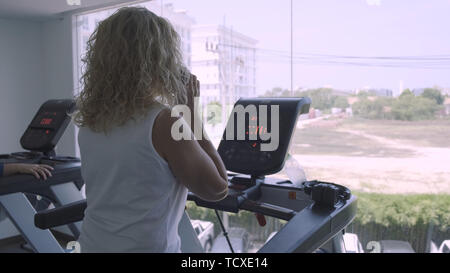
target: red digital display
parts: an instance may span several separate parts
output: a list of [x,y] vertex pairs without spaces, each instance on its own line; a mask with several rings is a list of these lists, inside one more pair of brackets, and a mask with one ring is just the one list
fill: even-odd
[[[248,131],[246,131],[246,134],[249,135],[259,135],[263,133],[267,133],[267,128],[264,128],[264,126],[260,126],[250,125],[248,127]],[[251,121],[257,122],[257,117],[253,116],[251,117]]]
[[[245,133],[247,135],[255,135],[257,136],[267,132],[267,128],[263,126],[253,125],[249,125],[248,128]],[[255,122],[256,124],[257,122],[257,118],[256,116],[252,116],[251,115],[250,120]],[[258,147],[257,146],[257,142],[254,142],[250,145],[254,148]]]
[[50,125],[52,123],[53,119],[51,118],[44,118],[40,121],[40,125]]

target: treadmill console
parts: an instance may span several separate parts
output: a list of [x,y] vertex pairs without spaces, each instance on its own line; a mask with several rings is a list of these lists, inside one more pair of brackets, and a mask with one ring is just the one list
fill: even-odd
[[21,145],[24,149],[35,152],[49,153],[52,152],[71,120],[69,114],[73,112],[75,108],[75,101],[70,99],[60,100],[49,100],[41,106],[24,133],[20,140]]
[[225,165],[227,170],[242,174],[247,174],[255,177],[277,173],[282,169],[286,158],[291,138],[295,128],[297,119],[300,114],[308,113],[311,101],[308,97],[302,98],[257,98],[241,99],[237,101],[229,118],[228,123],[218,148],[218,151]]

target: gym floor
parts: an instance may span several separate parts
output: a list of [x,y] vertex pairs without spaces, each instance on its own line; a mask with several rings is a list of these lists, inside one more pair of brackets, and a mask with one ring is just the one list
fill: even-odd
[[[0,240],[0,253],[33,253],[32,249],[30,247],[23,238],[23,237],[19,235],[17,236],[16,236],[5,239]],[[63,247],[67,245],[68,242],[73,240],[73,238],[67,235],[61,233],[57,231],[52,231],[55,237],[58,241]]]

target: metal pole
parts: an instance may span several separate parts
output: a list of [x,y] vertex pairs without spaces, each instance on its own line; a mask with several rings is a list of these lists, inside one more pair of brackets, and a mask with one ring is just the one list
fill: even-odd
[[293,79],[294,75],[293,77],[293,0],[291,0],[291,7],[290,5],[291,11],[291,19],[290,23],[291,23],[290,29],[291,33],[291,96],[294,96]]

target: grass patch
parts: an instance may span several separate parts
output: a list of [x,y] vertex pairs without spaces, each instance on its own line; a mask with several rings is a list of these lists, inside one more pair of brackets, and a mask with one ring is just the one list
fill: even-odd
[[429,147],[437,147],[450,148],[450,139],[449,135],[450,129],[450,119],[440,119],[424,121],[408,121],[386,120],[370,120],[358,118],[350,118],[352,119],[347,119],[341,124],[341,128],[345,129],[358,130],[378,136],[399,140],[406,144]]
[[415,155],[415,151],[403,148],[398,148],[381,143],[368,138],[339,130],[347,130],[360,131],[364,133],[399,141],[399,143],[414,146],[450,148],[450,119],[444,119],[425,121],[371,120],[356,118],[351,118],[337,121],[332,119],[328,121],[327,120],[319,121],[321,123],[331,122],[333,126],[312,126],[302,129],[297,129],[294,136],[292,147],[292,154],[299,154],[335,155],[346,156],[381,157],[411,157]]

